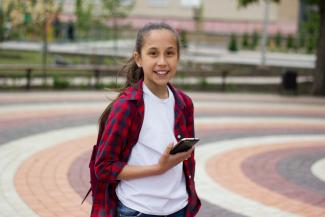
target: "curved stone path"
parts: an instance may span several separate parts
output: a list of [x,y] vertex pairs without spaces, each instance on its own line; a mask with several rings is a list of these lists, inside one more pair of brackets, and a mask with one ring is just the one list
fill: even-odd
[[[198,217],[236,217],[245,216],[268,217],[290,217],[296,216],[325,217],[325,98],[285,97],[267,95],[195,93],[189,93],[195,104],[195,115],[196,135],[202,139],[196,150],[196,186],[203,205]],[[80,203],[89,186],[88,163],[92,146],[96,139],[97,127],[97,119],[107,103],[115,95],[104,92],[32,92],[28,93],[0,93],[0,217],[27,216],[89,216],[90,208],[90,198],[82,206]]]

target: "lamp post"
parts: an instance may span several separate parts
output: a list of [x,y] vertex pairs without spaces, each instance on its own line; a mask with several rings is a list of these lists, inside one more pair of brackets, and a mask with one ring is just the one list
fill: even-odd
[[43,16],[41,16],[41,20],[42,36],[42,64],[43,78],[43,82],[44,86],[47,86],[47,54],[48,50],[47,31],[47,21],[48,11],[47,2],[48,1],[44,0],[42,2],[42,12],[41,12]]
[[267,66],[266,65],[266,56],[267,48],[266,50],[267,45],[268,35],[269,17],[270,7],[270,0],[264,0],[264,13],[263,30],[261,44],[261,67]]
[[200,0],[198,1],[194,1],[192,0],[191,4],[193,15],[193,20],[195,24],[195,32],[196,30],[195,39],[195,49],[198,50],[199,38],[201,32],[203,11],[203,6]]
[[0,42],[4,40],[4,15],[3,2],[4,1],[0,0]]

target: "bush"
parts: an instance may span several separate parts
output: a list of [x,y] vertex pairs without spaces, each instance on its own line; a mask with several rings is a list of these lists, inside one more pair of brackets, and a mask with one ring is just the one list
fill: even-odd
[[187,32],[185,30],[181,30],[180,35],[181,46],[184,48],[187,48],[188,46],[187,36]]
[[257,47],[259,43],[259,39],[260,37],[258,32],[256,31],[255,30],[252,34],[252,35],[251,39],[252,37],[251,47],[252,49],[256,49],[256,47]]
[[289,35],[287,39],[287,43],[286,46],[288,50],[295,48],[295,43],[294,39],[292,35]]
[[245,34],[242,36],[242,47],[246,49],[249,48],[249,37],[247,33],[243,33]]
[[234,52],[238,51],[237,38],[235,34],[231,34],[230,39],[228,46],[228,50]]
[[316,49],[316,45],[317,43],[315,37],[309,36],[307,39],[307,43],[306,47],[307,53],[314,53]]
[[274,37],[274,41],[277,48],[281,48],[282,46],[282,41],[283,37],[281,33],[282,32],[277,32],[275,36]]
[[68,80],[60,78],[60,77],[56,75],[54,76],[53,77],[53,88],[56,89],[66,89],[70,86],[70,82]]

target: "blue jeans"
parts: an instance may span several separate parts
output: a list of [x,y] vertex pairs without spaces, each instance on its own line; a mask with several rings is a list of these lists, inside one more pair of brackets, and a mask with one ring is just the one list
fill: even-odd
[[152,215],[144,214],[138,211],[132,209],[126,206],[120,202],[118,202],[117,212],[117,216],[120,217],[185,217],[185,213],[186,207],[172,214],[164,216],[165,215]]

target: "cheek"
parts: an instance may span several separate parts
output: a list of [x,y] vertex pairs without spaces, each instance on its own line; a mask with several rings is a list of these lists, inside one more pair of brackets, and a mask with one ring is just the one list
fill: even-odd
[[179,61],[177,60],[179,59],[173,59],[175,60],[171,60],[173,61],[171,62],[174,67],[177,67]]

